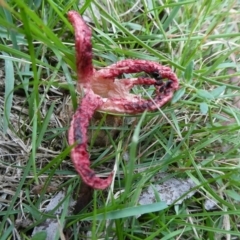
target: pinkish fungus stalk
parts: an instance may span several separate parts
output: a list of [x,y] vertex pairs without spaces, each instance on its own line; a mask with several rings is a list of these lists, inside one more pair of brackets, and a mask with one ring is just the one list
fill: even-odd
[[[87,129],[91,118],[96,110],[105,111],[109,113],[123,113],[134,114],[144,112],[145,110],[152,111],[156,110],[166,103],[172,98],[174,91],[178,89],[179,85],[178,80],[176,76],[169,67],[163,66],[153,61],[128,59],[120,61],[98,71],[93,68],[92,61],[91,31],[82,18],[76,11],[69,11],[68,17],[75,30],[75,38],[76,58],[78,81],[78,88],[84,91],[84,95],[77,110],[73,116],[68,137],[70,146],[76,144],[71,152],[71,157],[76,170],[80,175],[86,184],[96,189],[104,189],[112,183],[113,172],[105,180],[96,176],[94,171],[90,169],[90,165],[89,156],[87,150]],[[152,99],[144,99],[139,96],[129,93],[134,85],[154,85],[156,89],[155,97]],[[117,77],[125,73],[138,73],[144,72],[153,77],[144,77],[124,79],[118,79]],[[162,80],[167,79],[167,81]]]

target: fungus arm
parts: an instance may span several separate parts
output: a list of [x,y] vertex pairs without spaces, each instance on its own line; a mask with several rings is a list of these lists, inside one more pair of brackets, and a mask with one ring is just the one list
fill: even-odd
[[90,167],[89,155],[87,151],[87,130],[89,122],[93,115],[95,111],[102,103],[101,98],[93,93],[93,92],[89,90],[83,98],[77,110],[73,116],[70,127],[68,136],[69,144],[72,145],[76,144],[76,146],[72,149],[71,154],[71,158],[73,163],[76,170],[82,178],[83,181],[88,185],[96,189],[104,189],[110,185],[112,181],[113,173],[110,174],[107,179],[102,179],[96,176],[94,171]]

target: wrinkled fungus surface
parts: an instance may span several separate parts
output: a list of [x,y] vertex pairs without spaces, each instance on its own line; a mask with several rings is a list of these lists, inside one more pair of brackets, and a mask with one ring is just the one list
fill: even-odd
[[[174,91],[178,89],[179,85],[178,80],[176,76],[169,67],[163,66],[153,61],[126,59],[99,70],[95,70],[92,64],[92,54],[91,31],[82,18],[76,11],[69,11],[68,16],[69,20],[72,24],[75,30],[75,38],[76,58],[78,82],[78,88],[84,91],[84,95],[80,102],[79,106],[72,118],[71,124],[68,137],[70,145],[75,145],[71,152],[71,157],[76,170],[80,175],[86,184],[96,189],[104,189],[110,185],[113,177],[113,172],[105,180],[96,176],[94,171],[90,167],[89,155],[87,151],[87,129],[91,118],[96,110],[105,111],[109,113],[123,113],[134,114],[144,112],[145,110],[150,111],[156,110],[166,103],[172,98]],[[134,85],[151,85],[155,86],[155,97],[152,99],[144,99],[140,96],[129,93]],[[118,79],[120,75],[128,73],[140,73],[145,72],[149,77]]]

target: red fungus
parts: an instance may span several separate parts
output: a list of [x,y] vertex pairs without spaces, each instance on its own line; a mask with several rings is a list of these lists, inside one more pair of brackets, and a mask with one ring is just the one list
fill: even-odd
[[[107,179],[102,179],[96,176],[94,171],[90,169],[90,165],[89,156],[87,150],[87,129],[91,118],[96,110],[101,110],[110,113],[123,113],[134,114],[143,112],[146,110],[153,111],[158,109],[172,98],[174,91],[178,89],[179,85],[178,80],[176,76],[169,67],[164,66],[152,61],[127,59],[123,60],[97,71],[94,68],[92,64],[92,54],[91,31],[82,18],[76,11],[69,11],[68,17],[75,30],[76,66],[77,64],[78,88],[84,91],[84,95],[77,110],[73,116],[70,127],[68,137],[70,145],[77,144],[71,151],[71,157],[76,170],[80,175],[86,184],[96,189],[104,189],[110,185],[112,181],[113,173],[110,174]],[[155,98],[146,100],[129,92],[134,85],[154,85],[156,89]],[[117,79],[118,76],[127,73],[138,73],[143,71],[152,77],[145,77],[122,79]],[[163,79],[169,79],[165,83]]]

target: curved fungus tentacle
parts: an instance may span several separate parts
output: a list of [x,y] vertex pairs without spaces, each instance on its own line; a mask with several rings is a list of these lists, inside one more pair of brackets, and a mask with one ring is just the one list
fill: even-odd
[[[71,125],[69,131],[68,138],[70,146],[76,144],[71,151],[71,158],[76,170],[82,178],[85,183],[95,189],[104,189],[110,185],[113,177],[113,172],[105,180],[96,176],[94,171],[90,169],[90,165],[89,156],[87,150],[87,129],[91,118],[96,110],[105,111],[109,113],[123,113],[134,114],[144,112],[145,110],[150,111],[156,110],[172,99],[174,91],[178,90],[179,84],[177,77],[169,67],[163,66],[153,61],[129,59],[123,60],[97,71],[94,68],[92,64],[92,54],[91,31],[82,18],[76,11],[69,11],[68,16],[69,20],[72,24],[75,30],[76,66],[77,64],[78,87],[84,91],[84,96],[81,100],[78,108],[72,118]],[[131,94],[130,91],[134,85],[154,85],[156,90],[154,99],[144,99],[137,95]],[[124,79],[118,79],[119,76],[125,73],[139,73],[142,72],[147,73],[149,77],[130,78]]]

